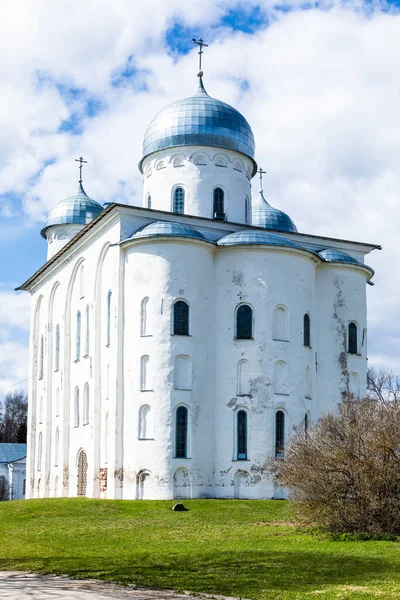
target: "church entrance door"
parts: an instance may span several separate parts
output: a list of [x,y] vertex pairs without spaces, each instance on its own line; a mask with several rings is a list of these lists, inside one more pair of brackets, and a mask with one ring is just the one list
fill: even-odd
[[87,471],[88,465],[86,453],[82,450],[79,454],[78,461],[78,468],[77,491],[77,495],[82,496],[86,495],[87,481]]

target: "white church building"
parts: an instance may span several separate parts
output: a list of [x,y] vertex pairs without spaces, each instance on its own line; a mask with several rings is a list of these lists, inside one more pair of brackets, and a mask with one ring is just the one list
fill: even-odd
[[19,288],[32,294],[26,497],[85,496],[116,499],[221,498],[272,498],[283,493],[263,469],[267,456],[285,457],[285,439],[296,425],[305,426],[333,408],[347,392],[361,397],[366,391],[367,351],[366,287],[374,273],[363,260],[377,245],[299,233],[288,215],[266,203],[262,189],[252,192],[251,180],[257,173],[253,132],[243,115],[224,102],[210,97],[204,87],[200,70],[198,91],[193,96],[170,104],[155,116],[146,131],[139,168],[144,177],[142,206],[110,203],[104,207],[87,195],[80,181],[77,193],[53,206],[41,234],[48,242],[47,262]]

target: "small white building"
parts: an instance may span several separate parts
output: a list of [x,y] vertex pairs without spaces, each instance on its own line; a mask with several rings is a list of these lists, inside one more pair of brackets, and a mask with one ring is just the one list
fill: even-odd
[[194,498],[276,498],[281,492],[263,471],[267,455],[284,456],[285,436],[300,422],[305,427],[351,392],[358,396],[365,394],[367,363],[366,285],[374,274],[363,259],[377,245],[299,233],[289,216],[267,204],[262,189],[252,194],[251,182],[257,171],[253,133],[245,118],[231,106],[207,95],[200,76],[198,93],[162,109],[148,125],[140,165],[144,187],[142,206],[111,204],[104,208],[86,195],[81,182],[77,193],[53,207],[42,233],[48,243],[48,260],[21,288],[32,294],[28,436],[28,497],[77,496],[133,499]]
[[26,465],[27,445],[20,443],[0,443],[0,475],[1,487],[7,487],[7,497],[1,498],[4,500],[19,500],[25,498],[26,478]]

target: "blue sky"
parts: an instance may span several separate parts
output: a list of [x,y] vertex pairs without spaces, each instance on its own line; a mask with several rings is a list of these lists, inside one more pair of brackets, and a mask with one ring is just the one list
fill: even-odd
[[369,294],[369,351],[371,364],[390,367],[400,372],[399,350],[400,326],[397,304],[400,286],[393,274],[398,262],[400,131],[398,110],[400,31],[397,3],[358,2],[274,3],[269,1],[205,0],[185,4],[175,1],[150,0],[139,7],[126,0],[105,1],[92,4],[85,0],[79,6],[79,17],[69,2],[45,0],[34,7],[20,0],[2,9],[0,23],[0,49],[3,59],[0,69],[0,148],[2,157],[0,184],[0,346],[0,390],[26,378],[29,305],[28,295],[17,295],[12,291],[42,265],[46,256],[46,244],[39,234],[48,210],[59,200],[75,192],[79,172],[74,159],[82,154],[88,161],[84,176],[87,193],[100,202],[116,201],[141,204],[141,179],[137,169],[145,127],[155,112],[170,101],[192,94],[196,86],[197,56],[191,38],[202,36],[209,45],[204,54],[205,85],[209,93],[234,105],[245,114],[255,133],[258,161],[268,172],[264,186],[269,201],[290,214],[300,231],[383,244],[383,253],[373,253],[367,260],[376,270],[376,286]]

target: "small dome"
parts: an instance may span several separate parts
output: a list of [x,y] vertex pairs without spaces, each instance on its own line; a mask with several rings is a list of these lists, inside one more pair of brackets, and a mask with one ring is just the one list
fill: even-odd
[[262,189],[260,189],[258,197],[255,201],[252,210],[252,224],[255,226],[262,227],[273,230],[289,232],[297,232],[297,229],[291,218],[284,212],[273,207],[265,200]]
[[302,249],[300,245],[280,235],[258,230],[242,230],[230,234],[220,239],[217,243],[218,246],[247,245],[265,245],[281,247],[289,247],[298,249]]
[[217,148],[224,148],[234,150],[249,157],[253,161],[255,174],[257,166],[254,160],[255,144],[252,130],[246,119],[235,109],[226,103],[211,97],[207,94],[200,77],[199,89],[195,95],[172,103],[158,112],[152,120],[146,131],[143,144],[143,157],[139,164],[141,172],[143,160],[152,153],[164,149],[182,146],[207,146]]
[[175,222],[159,221],[154,222],[142,227],[131,236],[132,239],[136,239],[152,237],[163,237],[167,236],[176,237],[180,237],[196,239],[207,241],[205,237],[202,234],[192,227],[187,225]]
[[325,249],[318,252],[319,255],[327,262],[351,263],[352,264],[361,264],[357,260],[348,254],[336,249]]
[[102,212],[103,206],[94,200],[87,196],[80,182],[77,193],[57,203],[50,211],[45,226],[41,231],[43,238],[48,228],[54,225],[77,225],[75,224],[85,225],[89,223],[97,217]]

